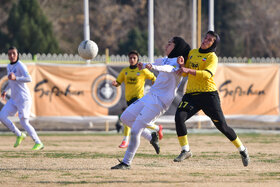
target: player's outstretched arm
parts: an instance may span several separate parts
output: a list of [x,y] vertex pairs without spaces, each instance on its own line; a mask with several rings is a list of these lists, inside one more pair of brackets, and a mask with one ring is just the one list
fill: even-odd
[[116,87],[120,86],[119,85],[117,81],[112,81],[112,85]]

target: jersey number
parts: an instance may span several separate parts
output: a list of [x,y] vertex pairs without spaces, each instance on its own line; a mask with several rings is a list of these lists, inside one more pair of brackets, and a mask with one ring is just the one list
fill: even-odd
[[178,107],[178,108],[182,108],[180,107],[185,108],[188,104],[188,102],[184,101],[182,101]]

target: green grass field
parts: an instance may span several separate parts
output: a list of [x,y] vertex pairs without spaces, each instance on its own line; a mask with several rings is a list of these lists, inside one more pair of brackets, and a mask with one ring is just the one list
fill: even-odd
[[180,149],[177,138],[175,134],[165,134],[164,138],[161,142],[161,153],[157,155],[150,144],[145,139],[141,138],[141,144],[131,166],[131,170],[121,171],[112,170],[109,168],[119,163],[118,160],[123,158],[125,150],[118,147],[123,135],[117,134],[95,133],[71,133],[67,134],[39,134],[41,139],[45,145],[45,149],[37,152],[31,151],[34,142],[28,136],[18,148],[12,148],[16,138],[10,134],[4,134],[0,135],[0,186],[98,186],[216,186],[280,186],[280,134],[239,134],[240,138],[248,148],[251,159],[251,162],[248,167],[243,167],[240,156],[235,147],[222,135],[217,133],[211,134],[189,134],[189,142],[193,153],[193,157],[180,163],[174,163],[173,159],[180,153]]

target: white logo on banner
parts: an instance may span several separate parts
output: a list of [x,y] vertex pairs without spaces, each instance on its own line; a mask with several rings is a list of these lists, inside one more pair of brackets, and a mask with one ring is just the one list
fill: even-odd
[[116,78],[109,74],[103,74],[98,77],[97,78],[92,85],[92,96],[95,101],[101,106],[108,108],[115,106],[120,100],[121,98],[121,87],[115,87],[111,85],[112,81],[116,80]]

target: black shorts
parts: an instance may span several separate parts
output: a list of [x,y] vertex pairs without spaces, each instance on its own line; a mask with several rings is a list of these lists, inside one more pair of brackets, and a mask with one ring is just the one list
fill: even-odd
[[212,113],[218,113],[222,112],[220,101],[220,99],[217,91],[213,91],[215,92],[207,92],[191,93],[185,94],[182,99],[182,100],[177,109],[177,111],[183,110],[184,111],[193,113],[192,116],[200,110],[203,110],[204,113],[211,118],[214,114]]
[[178,136],[183,136],[187,134],[187,130],[186,128],[185,121],[187,120],[201,110],[209,117],[210,117],[215,126],[231,141],[235,140],[237,136],[233,129],[227,125],[221,106],[220,101],[220,99],[217,91],[213,91],[215,92],[205,92],[193,93],[185,94],[182,99],[177,109],[175,117],[176,125],[176,131]]
[[133,103],[140,98],[135,97],[131,99],[132,100],[127,101],[127,106],[131,105]]

